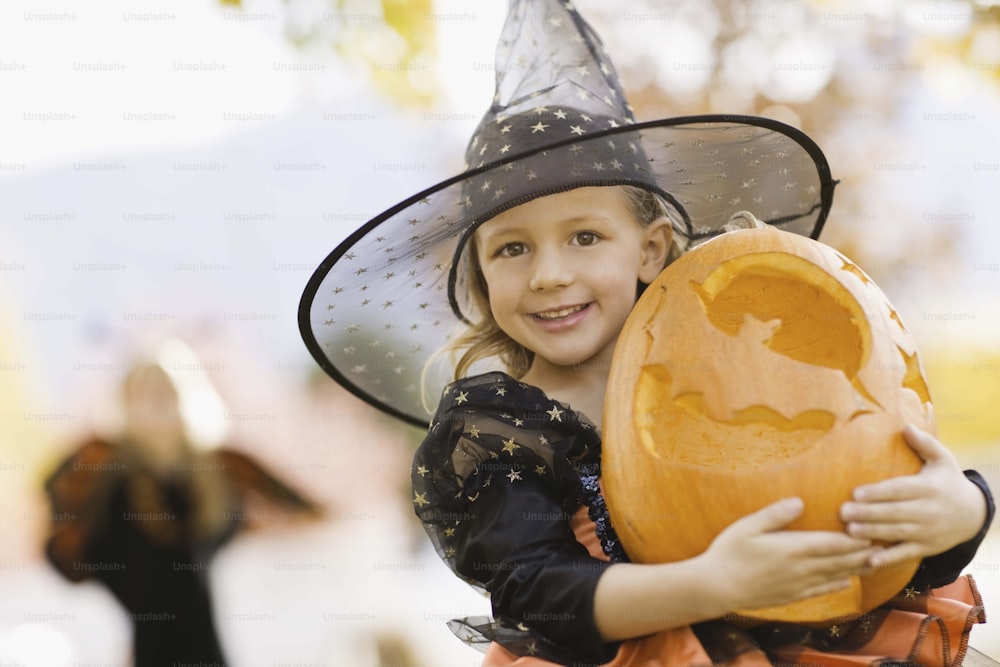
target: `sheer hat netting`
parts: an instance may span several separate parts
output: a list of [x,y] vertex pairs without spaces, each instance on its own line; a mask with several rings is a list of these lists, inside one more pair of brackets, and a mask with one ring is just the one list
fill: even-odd
[[[811,237],[818,237],[832,201],[834,186],[826,159],[815,143],[799,130],[769,118],[728,115],[698,115],[637,123],[599,38],[570,3],[551,0],[512,0],[496,53],[496,93],[467,146],[465,171],[418,193],[370,220],[333,250],[310,278],[299,305],[299,328],[310,353],[331,377],[368,403],[413,425],[426,426],[429,416],[422,394],[422,373],[430,357],[467,323],[478,317],[465,294],[469,277],[465,249],[471,233],[494,215],[537,197],[586,186],[633,185],[657,193],[669,204],[676,238],[687,248],[717,234],[734,213],[746,209],[768,224]],[[427,367],[423,388],[433,401],[451,378],[451,368],[442,360]]]

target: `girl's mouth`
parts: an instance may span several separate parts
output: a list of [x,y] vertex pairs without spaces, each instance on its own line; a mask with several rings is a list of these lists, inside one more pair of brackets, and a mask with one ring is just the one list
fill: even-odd
[[551,310],[534,313],[531,316],[537,319],[546,320],[556,320],[564,318],[574,313],[579,312],[589,306],[589,304],[581,304],[577,305]]

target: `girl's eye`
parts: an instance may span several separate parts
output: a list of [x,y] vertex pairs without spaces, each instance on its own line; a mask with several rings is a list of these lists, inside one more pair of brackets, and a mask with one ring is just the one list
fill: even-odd
[[597,234],[593,232],[586,231],[576,234],[576,240],[579,245],[584,246],[588,246],[593,245],[597,242],[598,238]]
[[524,253],[525,249],[523,243],[513,242],[512,243],[508,243],[500,247],[494,254],[494,256],[515,257]]

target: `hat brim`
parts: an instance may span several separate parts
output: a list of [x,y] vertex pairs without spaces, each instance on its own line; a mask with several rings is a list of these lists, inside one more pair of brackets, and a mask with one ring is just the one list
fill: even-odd
[[[831,205],[835,184],[826,159],[819,147],[802,131],[773,119],[734,115],[698,115],[628,125],[562,140],[466,171],[419,192],[370,220],[337,246],[316,269],[305,288],[298,309],[299,328],[307,349],[324,371],[352,393],[382,411],[416,426],[426,426],[429,415],[421,398],[422,373],[428,358],[454,335],[455,325],[463,315],[455,266],[465,240],[479,226],[502,211],[540,196],[584,186],[632,184],[661,192],[678,203],[684,220],[679,231],[693,243],[715,236],[734,213],[746,209],[770,225],[818,239]],[[530,164],[542,154],[566,161],[573,159],[574,168],[507,197],[499,196],[495,206],[468,207],[468,184],[515,178],[525,173],[517,167]],[[635,183],[618,175],[606,161],[585,162],[588,151],[607,141],[636,141],[649,165],[649,180]],[[449,378],[439,373],[425,378],[429,395],[436,397]]]

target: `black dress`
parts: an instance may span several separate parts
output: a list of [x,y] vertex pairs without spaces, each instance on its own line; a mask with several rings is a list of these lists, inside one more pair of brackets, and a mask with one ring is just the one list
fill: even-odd
[[[95,564],[122,565],[121,570],[114,567],[94,574],[115,596],[127,611],[134,628],[134,656],[136,667],[165,667],[177,664],[226,665],[216,630],[207,576],[209,562],[214,553],[235,531],[236,525],[232,523],[211,541],[193,538],[188,529],[193,519],[192,495],[184,485],[168,482],[161,487],[164,498],[163,516],[142,516],[129,504],[124,484],[119,484],[112,494],[107,532],[93,541],[92,557]],[[159,528],[154,522],[176,522],[177,534],[158,539],[148,532],[148,527]]]

